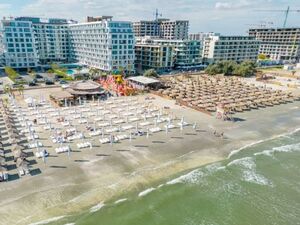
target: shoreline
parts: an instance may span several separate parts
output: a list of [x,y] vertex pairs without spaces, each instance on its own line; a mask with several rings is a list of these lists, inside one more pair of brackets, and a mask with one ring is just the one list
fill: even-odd
[[[165,133],[154,135],[149,140],[145,138],[128,143],[117,144],[111,148],[102,147],[88,154],[82,153],[74,154],[71,160],[63,160],[67,169],[46,168],[41,175],[7,183],[0,188],[0,194],[8,194],[1,204],[0,212],[5,214],[0,220],[0,224],[24,224],[35,223],[60,216],[73,214],[87,210],[100,203],[112,200],[119,200],[124,194],[135,193],[139,190],[145,190],[154,184],[201,166],[226,159],[230,153],[257,141],[288,133],[299,127],[300,122],[296,115],[300,116],[299,109],[300,103],[296,102],[259,110],[259,117],[255,117],[255,112],[251,111],[237,115],[246,121],[233,123],[220,121],[187,108],[177,106],[171,101],[167,101],[176,116],[183,114],[188,122],[196,118],[200,128],[195,136],[191,128],[187,128],[183,133],[173,131],[167,139]],[[226,139],[215,138],[212,134],[213,129],[224,130]],[[100,152],[104,155],[111,153],[110,157],[103,156],[97,157],[88,155]],[[89,162],[73,163],[78,157]],[[155,103],[159,103],[160,99],[156,97]],[[20,215],[17,209],[21,211],[23,215]],[[162,103],[166,106],[166,100]],[[22,189],[24,193],[19,194]]]
[[[146,196],[152,192],[156,191],[165,186],[172,185],[177,183],[182,179],[186,177],[200,169],[207,166],[225,161],[231,159],[228,157],[226,158],[222,158],[218,160],[204,163],[199,165],[177,173],[171,175],[167,175],[167,177],[161,178],[157,180],[154,180],[145,185],[143,189],[130,190],[128,193],[121,194],[114,196],[106,201],[100,202],[93,206],[87,207],[79,213],[84,216],[87,213],[94,213],[99,211],[106,206],[110,207],[125,202],[132,200],[131,198],[141,198]],[[76,218],[79,216],[71,215],[63,215],[55,217],[49,218],[43,221],[39,221],[28,225],[52,224],[58,225],[67,224],[60,220],[64,219],[71,218]],[[298,132],[300,128],[295,129],[278,135],[245,145],[245,146],[241,147],[239,151],[234,154],[236,154],[246,148],[251,147],[264,142],[272,140],[282,136],[289,135]],[[66,223],[69,224],[76,224],[74,223]],[[233,152],[237,150],[233,150]]]

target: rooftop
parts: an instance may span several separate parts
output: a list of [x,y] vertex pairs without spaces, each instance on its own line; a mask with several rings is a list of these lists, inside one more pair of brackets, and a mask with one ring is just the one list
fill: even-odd
[[156,79],[142,76],[136,76],[134,77],[129,77],[128,80],[129,80],[140,83],[145,85],[148,84],[159,83],[160,81]]

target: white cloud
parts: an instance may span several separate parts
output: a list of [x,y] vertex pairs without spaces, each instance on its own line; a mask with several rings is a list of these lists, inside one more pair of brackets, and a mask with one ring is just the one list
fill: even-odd
[[239,1],[233,1],[217,2],[215,4],[215,9],[222,10],[224,10],[239,9],[251,6],[255,4],[255,1],[250,2],[247,0],[241,0]]

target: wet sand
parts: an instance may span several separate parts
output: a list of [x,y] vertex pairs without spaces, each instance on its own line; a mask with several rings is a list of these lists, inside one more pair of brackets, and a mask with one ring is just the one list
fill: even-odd
[[[187,122],[197,122],[197,132],[190,126],[185,128],[182,132],[178,129],[170,131],[168,135],[164,132],[151,135],[148,139],[143,137],[131,141],[127,140],[112,146],[100,144],[92,149],[83,149],[72,153],[70,157],[65,154],[50,154],[46,166],[41,160],[37,160],[36,168],[40,168],[41,174],[34,176],[28,176],[12,181],[0,184],[0,193],[1,197],[0,208],[0,224],[27,224],[44,220],[51,218],[75,213],[128,192],[145,188],[153,183],[190,169],[226,158],[232,151],[255,142],[289,132],[300,126],[300,103],[296,102],[242,113],[234,116],[240,120],[236,122],[225,122],[188,108],[184,108],[176,105],[171,101],[155,96],[154,105],[169,106],[171,112],[178,117],[184,116]],[[224,133],[224,138],[220,138],[213,135],[214,130]]]

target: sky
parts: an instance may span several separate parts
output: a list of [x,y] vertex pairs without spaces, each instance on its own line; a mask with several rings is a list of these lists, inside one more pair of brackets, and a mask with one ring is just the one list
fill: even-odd
[[286,10],[289,5],[292,10],[299,10],[299,12],[290,12],[287,23],[287,26],[291,27],[300,26],[300,0],[0,0],[0,14],[1,18],[4,16],[35,16],[47,18],[51,17],[73,19],[79,21],[84,21],[86,16],[92,16],[111,15],[116,20],[136,21],[143,20],[150,20],[154,18],[155,9],[158,8],[163,18],[190,20],[190,33],[205,32],[215,32],[223,34],[239,34],[246,35],[249,27],[258,26],[262,24],[274,27],[282,27],[284,19],[284,12],[278,11],[263,11],[266,10]]

